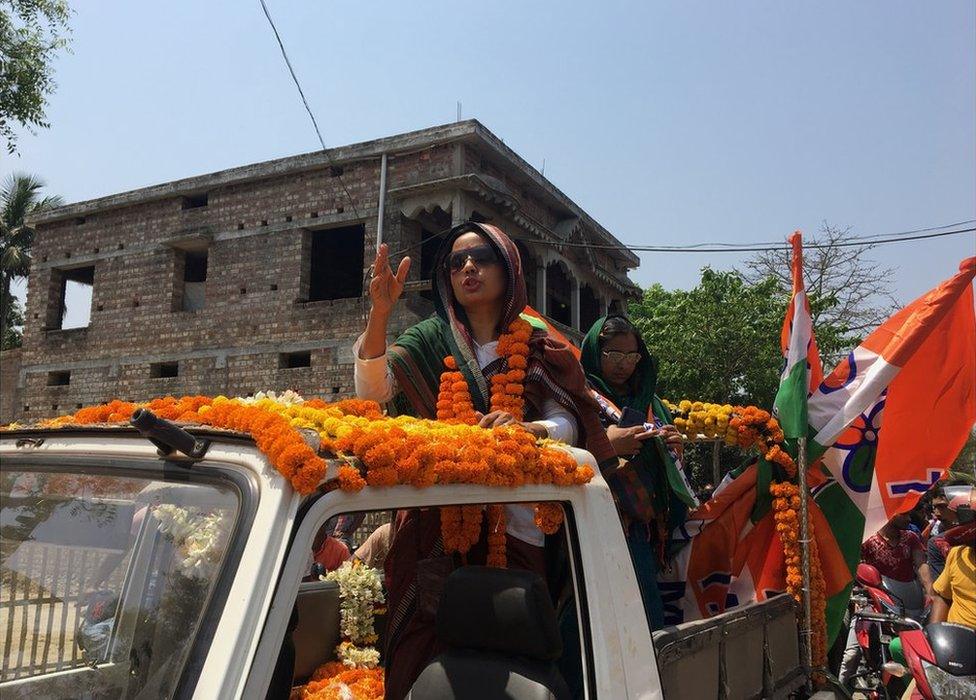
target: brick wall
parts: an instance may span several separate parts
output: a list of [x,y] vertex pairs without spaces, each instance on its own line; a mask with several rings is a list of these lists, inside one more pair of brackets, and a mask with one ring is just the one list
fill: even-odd
[[19,348],[0,352],[0,424],[11,422],[22,407],[18,407],[19,401],[19,393],[16,388],[18,376],[20,370],[22,350]]
[[[38,224],[28,291],[23,352],[15,361],[4,354],[3,418],[38,418],[71,412],[82,406],[117,398],[137,400],[168,394],[246,395],[264,389],[294,389],[308,396],[345,397],[353,394],[351,344],[364,327],[364,298],[309,301],[311,236],[353,224],[363,225],[363,268],[369,265],[375,252],[380,170],[379,157],[342,164],[342,182],[330,166],[295,173],[284,169],[264,179],[217,186],[206,191],[206,205],[189,208],[184,196],[132,203],[115,209],[95,210],[83,217]],[[464,145],[447,143],[388,158],[387,190],[425,184],[488,166],[495,177],[508,177],[497,165],[486,165]],[[59,331],[61,280],[89,266],[95,268],[89,327]],[[196,311],[181,311],[184,250],[208,250],[204,308]],[[419,242],[419,226],[403,217],[394,197],[387,200],[383,239],[395,250]],[[407,293],[390,328],[394,334],[431,313],[431,304],[417,292]],[[309,353],[309,367],[282,368],[282,353]],[[154,365],[176,362],[178,377],[154,376]],[[549,210],[532,201],[533,216],[549,225]],[[18,369],[22,366],[26,381],[15,398]],[[502,226],[516,225],[499,216]]]

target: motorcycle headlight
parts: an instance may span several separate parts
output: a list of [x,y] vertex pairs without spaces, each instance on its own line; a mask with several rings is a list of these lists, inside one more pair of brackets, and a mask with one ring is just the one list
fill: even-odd
[[936,700],[969,700],[976,697],[976,676],[955,676],[932,664],[922,661],[922,665],[930,688]]

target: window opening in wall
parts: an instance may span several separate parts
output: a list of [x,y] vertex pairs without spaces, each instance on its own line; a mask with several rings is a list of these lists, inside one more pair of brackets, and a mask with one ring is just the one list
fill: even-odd
[[330,177],[341,177],[344,173],[344,168],[341,166],[330,166]]
[[183,265],[182,282],[182,288],[179,308],[183,311],[197,311],[205,308],[205,293],[208,268],[208,250],[197,250],[177,251],[177,255],[181,256]]
[[311,366],[311,351],[298,351],[296,352],[279,353],[279,369],[289,369],[307,367]]
[[66,386],[70,384],[70,371],[52,371],[48,373],[47,380],[47,386]]
[[363,293],[364,239],[365,229],[362,224],[350,226],[313,231],[307,232],[311,237],[309,260],[306,268],[309,274],[308,301],[318,301],[360,297]]
[[150,378],[173,378],[179,376],[179,365],[178,361],[173,361],[169,362],[152,363],[150,366]]
[[208,193],[202,193],[183,197],[181,206],[183,210],[195,209],[209,206],[208,205]]
[[52,281],[57,298],[56,303],[49,307],[50,314],[48,327],[63,330],[90,326],[95,266],[84,267],[52,271]]

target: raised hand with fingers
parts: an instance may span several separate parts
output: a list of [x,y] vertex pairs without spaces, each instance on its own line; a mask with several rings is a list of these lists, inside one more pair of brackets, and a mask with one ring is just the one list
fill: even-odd
[[373,272],[369,287],[369,291],[373,312],[388,317],[402,293],[411,264],[411,260],[408,256],[402,259],[395,274],[391,268],[389,262],[389,253],[387,244],[381,244],[377,252],[373,267]]

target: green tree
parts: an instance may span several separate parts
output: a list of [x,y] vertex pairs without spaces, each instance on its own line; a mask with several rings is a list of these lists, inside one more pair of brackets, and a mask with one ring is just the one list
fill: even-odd
[[11,292],[11,283],[15,278],[26,277],[30,271],[31,253],[35,232],[28,221],[30,217],[48,209],[61,205],[64,201],[58,196],[42,196],[43,181],[31,175],[11,174],[4,182],[0,190],[0,278],[2,285],[0,292],[0,319],[2,323],[2,350],[20,345],[20,333],[16,328],[23,322],[19,307]]
[[[898,306],[891,293],[888,281],[894,277],[894,271],[871,260],[870,253],[875,246],[843,246],[851,238],[851,229],[833,227],[824,222],[816,237],[808,241],[804,250],[804,275],[818,347],[826,372],[831,371],[838,361],[861,342],[863,338],[889,317]],[[745,264],[745,279],[753,284],[769,279],[776,280],[777,290],[784,295],[790,294],[792,289],[790,250],[785,246],[780,249],[755,253]]]
[[52,64],[57,53],[68,45],[68,20],[70,11],[66,0],[0,0],[0,135],[6,140],[8,153],[13,154],[18,150],[14,128],[17,124],[33,133],[33,129],[49,127],[45,117],[48,96],[52,94],[55,87]]
[[[751,284],[736,272],[718,272],[707,267],[702,269],[699,285],[689,290],[667,290],[657,284],[646,289],[642,299],[630,305],[631,319],[641,332],[650,352],[659,361],[658,394],[676,403],[682,399],[758,406],[770,410],[778,387],[782,362],[779,340],[788,297],[772,278]],[[712,464],[713,446],[688,444],[684,461],[689,471],[693,487],[697,489],[715,481]],[[722,446],[719,453],[723,473],[746,457],[740,451]]]
[[683,398],[720,403],[749,404],[770,408],[777,389],[782,362],[779,340],[787,299],[772,278],[752,285],[736,272],[718,272],[707,267],[702,270],[699,285],[690,290],[667,290],[657,283],[645,290],[643,299],[630,305],[630,316],[641,332],[650,352],[657,357],[659,364],[658,393],[676,402]]

